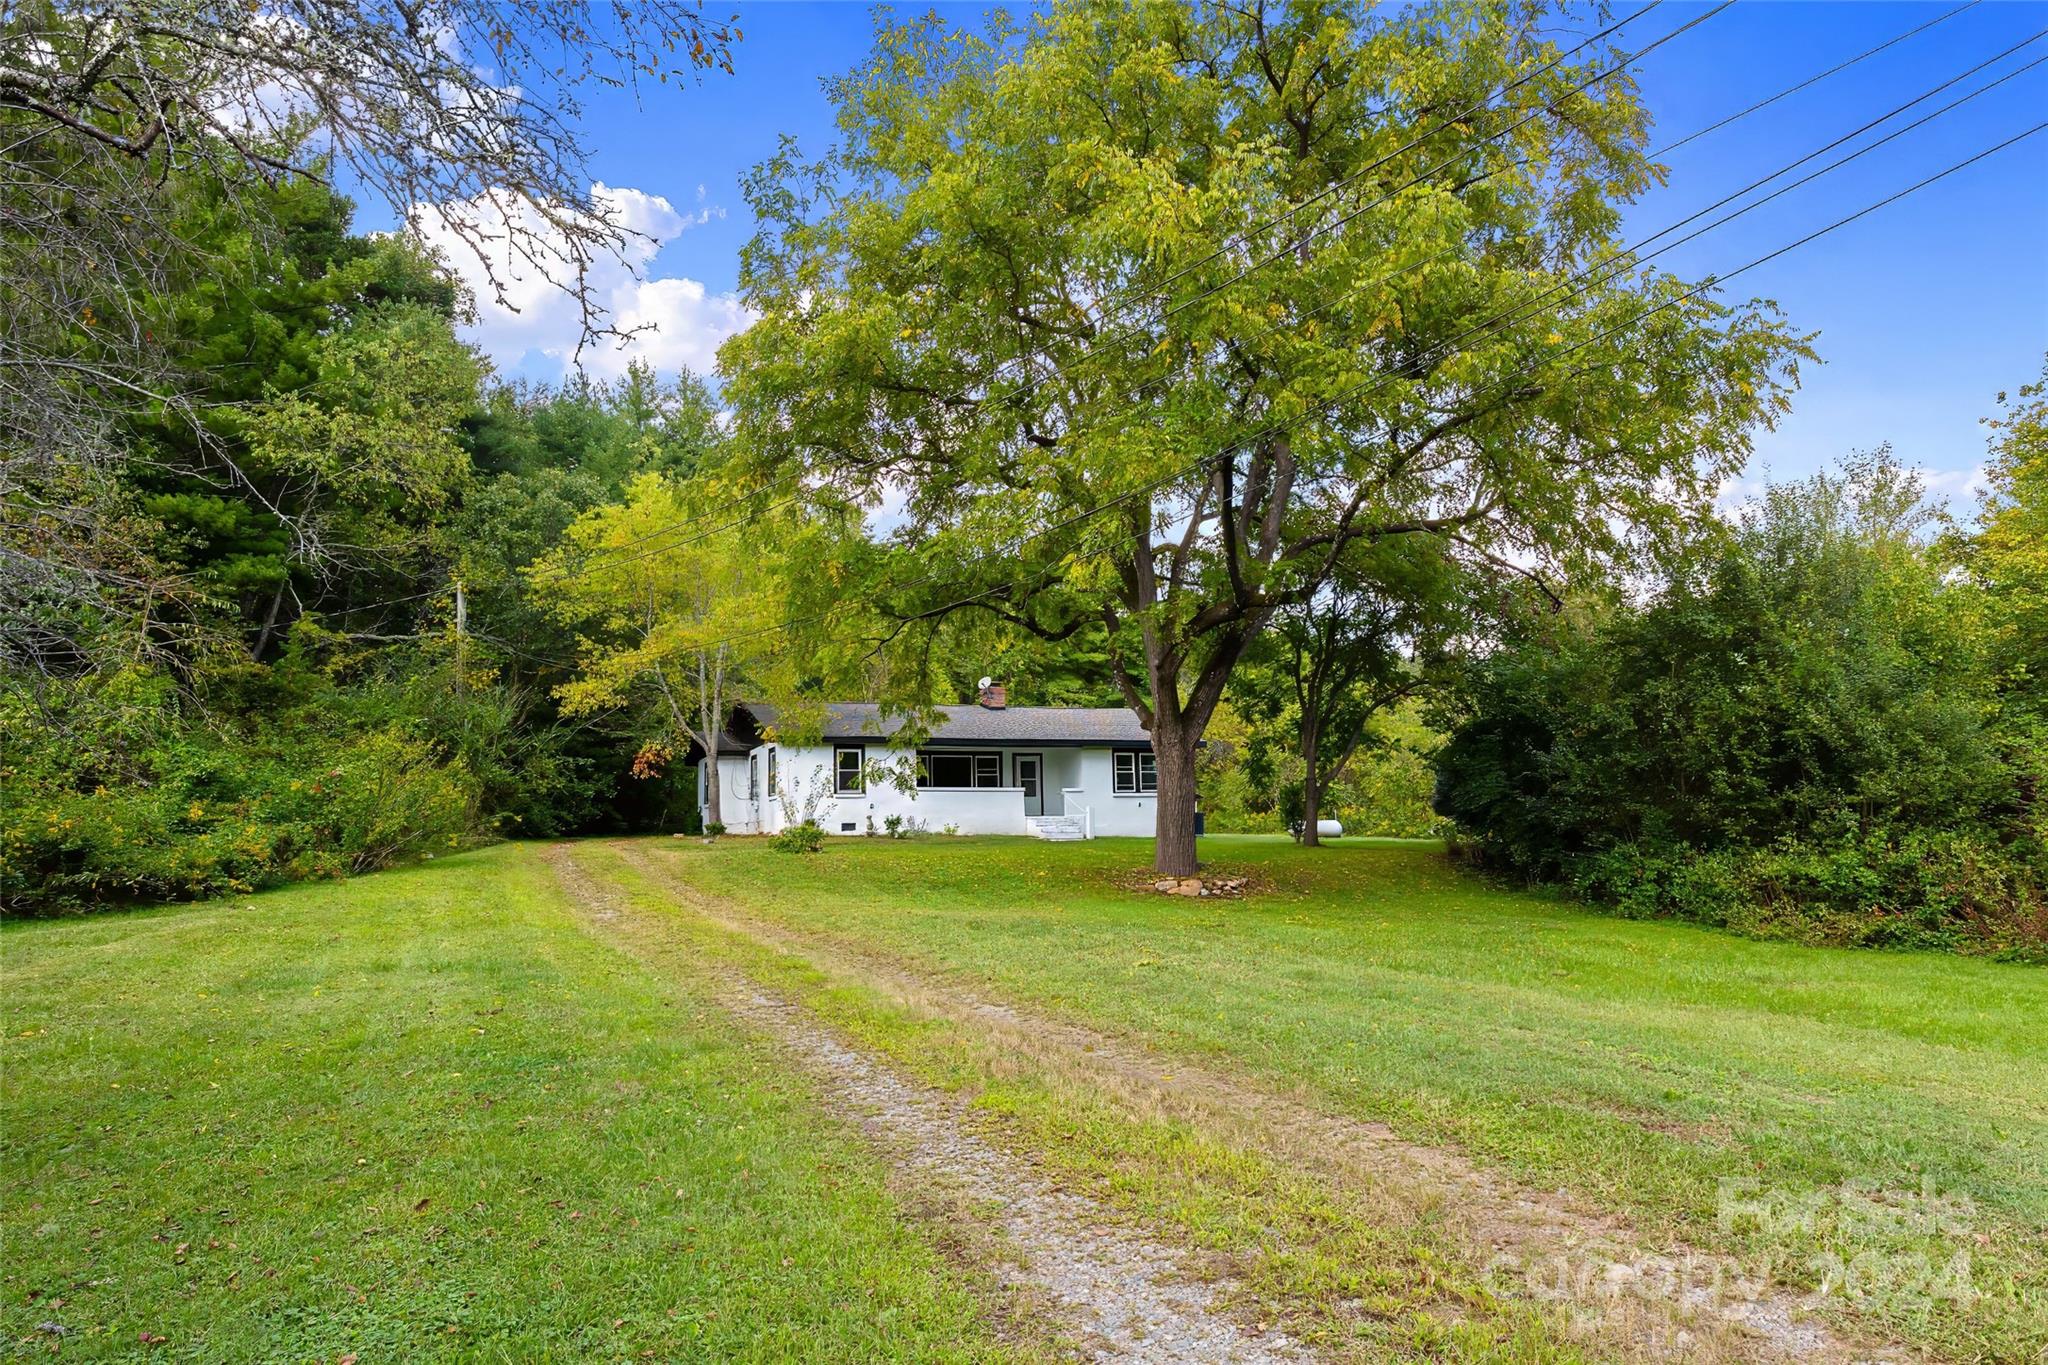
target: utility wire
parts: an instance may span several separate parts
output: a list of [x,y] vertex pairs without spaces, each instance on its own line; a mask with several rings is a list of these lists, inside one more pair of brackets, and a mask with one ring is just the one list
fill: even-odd
[[1670,143],[1650,154],[1650,160],[1666,154],[1714,132],[1740,119],[1778,102],[1867,59],[1916,36],[1977,6],[1983,0],[1965,0],[1965,2],[1927,21],[1722,119]]

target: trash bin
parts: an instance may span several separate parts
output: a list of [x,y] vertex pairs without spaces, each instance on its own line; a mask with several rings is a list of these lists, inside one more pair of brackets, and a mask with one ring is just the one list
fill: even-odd
[[1206,813],[1198,810],[1195,814],[1194,821],[1194,833],[1199,838],[1205,834],[1206,820]]

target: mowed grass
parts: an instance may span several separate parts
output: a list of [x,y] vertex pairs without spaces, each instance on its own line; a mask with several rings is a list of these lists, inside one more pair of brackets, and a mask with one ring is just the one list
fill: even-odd
[[374,877],[192,907],[9,926],[0,935],[0,1353],[61,1347],[62,1357],[236,1360],[635,1360],[1002,1359],[974,1282],[949,1266],[885,1186],[876,1159],[819,1109],[808,1087],[678,977],[658,979],[577,929],[536,849],[509,845]]
[[1260,889],[1246,901],[1191,900],[1138,891],[1150,846],[1133,840],[1054,845],[1026,840],[834,841],[816,858],[777,854],[757,840],[655,841],[643,846],[690,883],[797,927],[884,952],[922,969],[1302,1093],[1336,1111],[1388,1121],[1409,1138],[1450,1143],[1540,1188],[1566,1187],[1590,1204],[1627,1213],[1642,1230],[1740,1254],[1795,1284],[1822,1288],[1874,1331],[1930,1346],[1956,1359],[2038,1359],[2048,1336],[2048,972],[1946,956],[1799,948],[1674,924],[1627,922],[1477,882],[1428,845],[1358,841],[1307,851],[1282,841],[1208,838],[1204,859],[1255,875]]

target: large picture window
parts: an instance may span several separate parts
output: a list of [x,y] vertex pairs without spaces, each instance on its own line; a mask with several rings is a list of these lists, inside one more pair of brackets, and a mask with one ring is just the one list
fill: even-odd
[[1120,751],[1113,754],[1114,772],[1113,793],[1120,795],[1153,794],[1157,789],[1156,758],[1152,752]]
[[857,747],[840,747],[835,750],[835,793],[843,795],[864,792],[864,749]]
[[997,788],[1001,786],[1002,765],[1000,752],[920,751],[917,761],[917,787],[922,788],[953,789],[976,788]]

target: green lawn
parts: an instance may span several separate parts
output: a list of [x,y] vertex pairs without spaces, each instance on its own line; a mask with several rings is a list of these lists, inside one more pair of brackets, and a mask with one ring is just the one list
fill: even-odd
[[535,848],[506,846],[369,878],[182,908],[8,926],[0,936],[0,1355],[46,1348],[42,1322],[63,1325],[62,1356],[243,1360],[596,1359],[815,1360],[999,1358],[975,1283],[953,1270],[885,1188],[874,1157],[815,1109],[805,1086],[675,977],[657,978],[575,928]]
[[[776,854],[759,841],[654,841],[642,846],[680,877],[777,919],[1205,1062],[1304,1090],[1334,1110],[1390,1122],[1405,1136],[1456,1145],[1543,1188],[1561,1184],[1649,1229],[1744,1254],[1771,1254],[1794,1282],[1817,1283],[1840,1261],[1877,1327],[1964,1359],[2030,1359],[2048,1346],[2048,972],[1939,955],[1808,949],[1664,923],[1627,922],[1488,887],[1454,870],[1433,846],[1370,840],[1302,851],[1281,840],[1206,839],[1204,858],[1255,874],[1263,888],[1246,902],[1193,901],[1131,891],[1150,850],[1134,840],[1055,845],[1023,840],[834,841],[815,859]],[[1716,1226],[1723,1178],[1756,1182],[1735,1192],[1796,1227]],[[1943,1270],[1959,1250],[1981,1299],[1965,1307],[1944,1293],[1955,1281],[1923,1278],[1916,1256]]]
[[[1776,1259],[1781,1274],[1812,1284],[1831,1255],[1854,1266],[1863,1324],[1958,1360],[2031,1360],[2048,1344],[2048,972],[1958,958],[1806,949],[1665,924],[1622,922],[1472,881],[1427,844],[1351,841],[1315,852],[1278,840],[1210,838],[1203,856],[1257,879],[1249,900],[1193,901],[1142,892],[1145,844],[834,840],[816,858],[778,854],[756,839],[582,845],[576,859],[636,911],[593,937],[566,906],[538,847],[504,846],[356,881],[185,907],[0,928],[0,1344],[39,1352],[44,1321],[66,1326],[63,1355],[142,1356],[201,1359],[982,1359],[1007,1357],[987,1271],[892,1193],[877,1162],[802,1079],[709,1003],[700,972],[713,958],[751,971],[931,1081],[980,1089],[983,1113],[1044,1163],[1138,1217],[1236,1258],[1255,1298],[1358,1359],[1553,1361],[1588,1355],[1544,1308],[1492,1296],[1441,1228],[1377,1218],[1372,1205],[1173,1115],[1134,1115],[1078,1078],[997,1056],[963,1029],[712,928],[640,864],[809,936],[1251,1079],[1630,1215],[1643,1232]],[[1960,1196],[1945,1230],[1860,1216],[1885,1205],[1822,1196],[1851,1180],[1865,1190]],[[1756,1182],[1742,1191],[1811,1227],[1719,1229],[1716,1189],[1725,1176]],[[1981,1300],[1965,1309],[1910,1279],[1913,1256],[1940,1267],[1960,1249]]]

